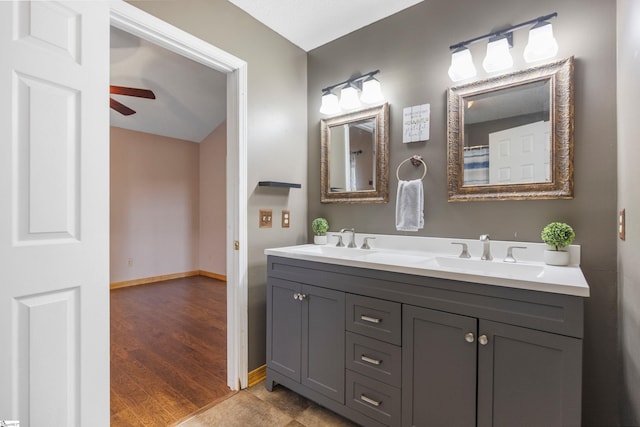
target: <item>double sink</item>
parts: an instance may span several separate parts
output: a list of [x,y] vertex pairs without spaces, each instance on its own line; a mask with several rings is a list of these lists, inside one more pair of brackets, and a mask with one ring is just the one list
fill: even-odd
[[[441,242],[445,239],[423,238],[418,242],[427,250],[416,250],[416,237],[406,245],[411,250],[400,250],[401,244],[391,248],[378,247],[367,249],[308,244],[277,248],[266,249],[264,254],[347,266],[394,272],[516,288],[581,296],[589,296],[589,287],[578,264],[566,267],[548,266],[540,259],[512,262],[504,262],[497,257],[493,260],[482,260],[478,257],[461,258],[456,255],[457,247],[451,245],[452,241]],[[530,253],[542,253],[542,249],[536,247],[537,243],[527,243]],[[433,245],[428,239],[436,241]],[[376,241],[380,243],[380,235]]]
[[471,258],[461,258],[453,256],[445,256],[427,252],[417,253],[406,251],[395,251],[391,250],[347,248],[331,246],[303,245],[291,248],[291,252],[314,254],[331,258],[335,258],[388,265],[424,266],[426,268],[433,268],[448,269],[463,272],[475,272],[481,274],[489,273],[524,279],[539,278],[544,272],[546,266],[527,263],[508,263],[497,261],[489,261]]

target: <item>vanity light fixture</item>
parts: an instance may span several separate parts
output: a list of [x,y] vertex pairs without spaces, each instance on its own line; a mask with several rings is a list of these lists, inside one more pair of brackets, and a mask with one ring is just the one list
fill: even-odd
[[323,90],[321,109],[320,107],[320,113],[328,115],[337,114],[342,110],[340,108],[338,96],[328,90],[326,91]]
[[[384,101],[380,83],[374,76],[380,72],[379,69],[362,75],[327,87],[322,89],[322,103],[320,109],[320,114],[330,115],[337,114],[344,110],[352,110],[361,106],[361,104],[372,104],[379,103]],[[339,98],[333,91],[342,85]]]
[[466,47],[460,47],[452,53],[451,65],[449,68],[448,73],[452,81],[456,82],[462,80],[473,77],[477,74],[477,72],[473,62],[470,50]]
[[530,30],[528,43],[524,51],[524,60],[529,63],[554,57],[557,53],[558,49],[558,45],[553,35],[552,25],[548,22],[544,21],[540,21],[533,26]]
[[355,109],[361,106],[361,103],[358,95],[358,88],[352,82],[348,82],[341,90],[340,100],[339,104],[342,110],[350,110]]
[[452,60],[448,73],[452,81],[455,82],[476,76],[475,69],[468,46],[488,38],[487,53],[483,61],[483,68],[490,73],[507,69],[513,66],[513,59],[508,49],[513,46],[513,32],[518,29],[531,26],[529,34],[529,41],[524,52],[524,59],[528,62],[533,62],[553,57],[557,54],[558,46],[553,36],[552,25],[547,21],[558,16],[556,11],[554,13],[536,18],[507,28],[460,42],[449,47],[452,52]]
[[365,104],[373,104],[381,102],[384,100],[384,97],[381,90],[381,86],[379,81],[373,76],[370,76],[362,82],[362,93],[360,97],[361,102]]
[[487,52],[483,62],[483,68],[490,73],[507,69],[513,66],[513,59],[509,51],[513,44],[512,41],[512,32],[489,39],[487,46]]

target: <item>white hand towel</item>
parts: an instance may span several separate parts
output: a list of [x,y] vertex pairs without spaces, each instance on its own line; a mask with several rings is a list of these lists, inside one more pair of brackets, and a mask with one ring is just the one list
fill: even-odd
[[398,185],[396,204],[396,227],[398,231],[417,231],[424,227],[424,194],[422,180],[415,180],[407,181],[399,180]]

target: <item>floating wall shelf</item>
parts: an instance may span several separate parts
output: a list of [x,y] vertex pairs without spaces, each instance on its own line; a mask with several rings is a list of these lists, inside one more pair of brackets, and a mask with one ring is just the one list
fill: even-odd
[[301,188],[301,184],[291,183],[282,182],[270,181],[261,181],[257,184],[260,186],[274,187],[287,188]]

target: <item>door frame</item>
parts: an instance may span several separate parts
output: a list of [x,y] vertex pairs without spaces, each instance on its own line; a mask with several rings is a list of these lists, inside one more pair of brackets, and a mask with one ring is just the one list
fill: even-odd
[[223,73],[227,74],[227,116],[226,207],[227,305],[227,385],[233,390],[247,387],[248,375],[248,302],[247,255],[247,63],[240,59],[178,28],[121,0],[110,2],[110,25]]

